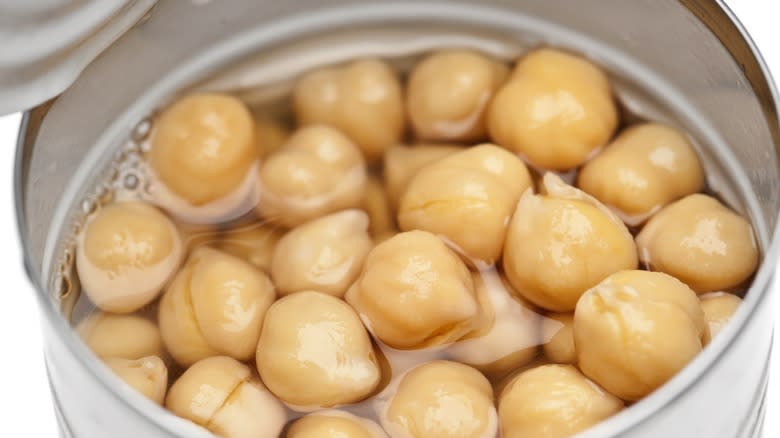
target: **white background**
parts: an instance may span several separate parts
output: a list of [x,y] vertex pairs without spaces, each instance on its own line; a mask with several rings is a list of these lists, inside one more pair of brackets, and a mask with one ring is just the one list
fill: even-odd
[[[56,437],[56,427],[43,360],[39,319],[37,304],[22,267],[22,258],[17,238],[12,193],[12,173],[16,134],[20,118],[18,114],[0,118],[0,243],[0,263],[2,275],[2,300],[0,307],[0,370],[0,418],[3,437]],[[780,79],[780,24],[777,19],[778,0],[728,0],[729,5],[750,32],[767,61],[776,78]],[[765,431],[765,438],[780,437],[780,369],[780,348],[777,343],[780,336],[776,336]],[[780,299],[774,299],[777,320],[780,324]],[[780,284],[775,283],[775,291],[780,288]],[[775,187],[780,191],[780,180]]]

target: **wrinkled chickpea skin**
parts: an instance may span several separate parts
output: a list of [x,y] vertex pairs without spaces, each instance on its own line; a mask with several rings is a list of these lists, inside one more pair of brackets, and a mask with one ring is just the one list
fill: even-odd
[[194,251],[187,262],[170,285],[161,300],[158,315],[160,329],[163,340],[172,357],[181,365],[187,366],[210,356],[225,355],[241,360],[250,359],[254,353],[264,316],[276,296],[274,287],[267,275],[240,259],[210,248],[203,247]]
[[383,162],[383,174],[386,192],[393,209],[397,209],[401,198],[409,183],[419,170],[448,156],[466,150],[462,146],[438,144],[420,144],[411,146],[399,145],[391,146],[385,150]]
[[286,421],[286,413],[283,407],[251,373],[249,367],[231,358],[220,356],[216,356],[199,361],[190,367],[171,387],[166,398],[165,406],[175,414],[206,428],[223,438],[277,438]]
[[99,357],[104,358],[138,359],[148,356],[164,357],[164,347],[158,327],[151,321],[137,315],[117,315],[98,312],[92,314],[81,322],[76,329],[87,346]]
[[315,290],[339,297],[343,296],[350,285],[354,282],[373,243],[367,231],[369,219],[365,212],[358,210],[345,210],[306,223],[290,231],[278,242],[272,259],[271,274],[281,296],[306,290]]
[[382,377],[374,347],[359,317],[351,307],[338,298],[320,292],[302,291],[279,299],[268,310],[256,351],[256,365],[262,380],[275,395],[293,409],[306,411],[318,408],[337,406],[362,400],[375,390]]
[[286,438],[388,438],[385,433],[378,424],[370,420],[353,415],[346,412],[332,410],[310,414],[294,422],[286,434]]
[[323,215],[344,209],[360,207],[364,194],[367,177],[365,163],[354,143],[337,130],[323,125],[312,125],[298,130],[279,151],[267,159],[261,168],[258,180],[258,191],[260,195],[260,201],[257,206],[258,212],[269,222],[290,227],[296,226]]
[[575,168],[585,162],[592,153],[606,144],[612,136],[618,124],[618,112],[612,97],[607,77],[600,69],[585,59],[553,49],[539,49],[528,54],[518,62],[510,78],[498,92],[489,107],[487,120],[490,136],[495,143],[521,154],[533,165],[544,169],[564,171]]
[[584,374],[621,399],[635,401],[649,394],[662,385],[689,363],[701,350],[707,335],[707,328],[699,299],[689,287],[675,278],[662,273],[632,270],[615,273],[585,293],[577,304],[574,320],[574,335],[579,367]]
[[482,144],[452,155],[422,169],[415,175],[402,196],[398,216],[399,224],[402,230],[424,230],[443,237],[461,252],[470,265],[481,266],[490,266],[500,258],[510,218],[520,196],[532,183],[528,170],[520,159],[503,149],[491,144]]
[[515,377],[503,390],[500,397],[498,411],[501,427],[501,436],[507,438],[568,438],[619,412],[623,407],[622,401],[593,384],[572,365],[543,365],[524,372]]
[[577,360],[573,331],[573,314],[569,313],[553,313],[545,315],[543,323],[543,334],[542,339],[545,356],[553,363],[562,364],[576,364]]
[[504,272],[513,288],[523,297],[542,308],[557,312],[573,311],[582,293],[613,273],[625,269],[635,269],[638,263],[635,244],[633,238],[622,222],[605,207],[592,197],[566,184],[559,177],[547,172],[543,180],[544,195],[535,195],[529,191],[522,195],[508,229],[503,256]]
[[684,135],[671,127],[653,123],[644,123],[625,130],[602,152],[583,167],[578,175],[578,186],[582,189],[619,213],[624,220],[631,225],[637,225],[668,203],[685,196],[701,191],[704,184],[704,173],[695,151]]
[[[367,326],[378,339],[395,349],[415,349],[451,343],[479,327],[483,311],[476,295],[470,273],[458,256],[437,237],[430,233],[422,231],[413,231],[398,234],[373,248],[368,256],[358,279],[348,291],[344,299],[367,321]],[[441,303],[449,303],[445,308]]]
[[109,358],[105,359],[106,365],[121,379],[131,387],[139,392],[146,397],[158,404],[163,404],[168,384],[168,372],[165,364],[158,356],[148,356],[133,360],[120,358]]
[[180,235],[174,223],[157,209],[145,203],[134,201],[128,201],[106,205],[90,218],[79,237],[76,258],[77,271],[84,291],[91,301],[104,312],[131,313],[152,302],[159,294],[163,286],[174,273],[184,254]]
[[709,344],[714,337],[724,328],[738,309],[742,302],[741,298],[733,294],[720,292],[716,292],[700,296],[702,309],[704,313],[704,317],[708,327],[708,335],[705,340],[705,344]]
[[727,290],[740,285],[751,277],[757,267],[759,259],[758,250],[750,223],[713,198],[702,194],[694,194],[670,204],[649,220],[636,239],[641,262],[650,269],[666,273],[678,278],[699,293]]
[[404,130],[403,90],[397,73],[385,62],[373,59],[355,61],[342,67],[325,68],[309,73],[300,79],[293,90],[293,102],[298,122],[303,126],[315,124],[324,124],[333,126],[341,131],[358,145],[367,161],[372,162],[380,159],[384,150],[400,141]]
[[416,367],[401,377],[384,397],[377,400],[377,412],[385,429],[391,437],[420,438],[493,438],[498,432],[497,414],[493,401],[493,392],[489,382],[483,375],[473,368],[456,362],[444,361],[432,361]]
[[508,75],[508,68],[504,65],[475,52],[467,50],[446,50],[432,54],[417,64],[410,75],[407,87],[406,108],[417,137],[431,141],[476,141],[486,136],[485,112],[493,96]]

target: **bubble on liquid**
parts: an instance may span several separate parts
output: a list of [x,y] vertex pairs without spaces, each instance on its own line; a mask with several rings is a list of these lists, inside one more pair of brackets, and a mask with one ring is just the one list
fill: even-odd
[[114,201],[114,193],[109,186],[102,186],[99,190],[96,197],[99,205],[102,206],[109,204]]
[[85,216],[86,215],[90,215],[94,213],[97,209],[97,204],[91,199],[86,199],[84,200],[83,200],[81,205],[81,209]]
[[69,274],[60,271],[54,281],[54,289],[59,299],[64,299],[68,297],[71,293],[73,291],[72,282]]
[[151,131],[152,121],[148,118],[143,118],[134,128],[131,132],[131,140],[137,144],[141,143],[148,138]]
[[73,253],[71,249],[66,249],[63,254],[63,259],[62,264],[60,268],[62,270],[68,269],[72,266],[74,258],[73,257]]
[[135,190],[139,187],[140,181],[139,176],[134,173],[129,173],[124,176],[123,180],[123,184],[124,188],[131,190]]

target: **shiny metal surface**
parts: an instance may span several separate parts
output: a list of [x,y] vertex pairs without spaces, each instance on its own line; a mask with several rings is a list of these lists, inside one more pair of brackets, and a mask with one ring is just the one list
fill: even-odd
[[[78,81],[60,97],[26,114],[17,151],[17,206],[28,272],[41,293],[50,377],[59,408],[74,437],[138,437],[210,436],[205,432],[165,412],[121,386],[74,335],[59,311],[59,300],[44,291],[52,290],[52,271],[72,219],[78,215],[78,203],[138,121],[182,87],[200,83],[219,69],[236,61],[257,56],[261,64],[274,65],[291,41],[312,41],[325,34],[336,38],[360,35],[367,43],[356,51],[381,52],[443,34],[455,37],[483,35],[485,41],[521,40],[524,46],[545,42],[585,52],[614,73],[652,88],[674,116],[699,139],[716,186],[737,187],[725,196],[753,218],[765,260],[735,321],[686,369],[662,389],[618,416],[581,435],[585,438],[623,437],[752,437],[758,432],[771,337],[770,284],[778,249],[775,229],[780,201],[780,177],[777,96],[765,66],[746,34],[720,2],[701,0],[597,0],[573,13],[568,0],[507,0],[414,2],[410,1],[304,0],[292,2],[261,2],[234,0],[227,8],[223,2],[160,2],[148,19],[134,28],[86,69]],[[384,44],[370,39],[389,28],[396,39]],[[249,80],[239,67],[234,78]],[[326,62],[334,59],[318,58],[309,62]]]

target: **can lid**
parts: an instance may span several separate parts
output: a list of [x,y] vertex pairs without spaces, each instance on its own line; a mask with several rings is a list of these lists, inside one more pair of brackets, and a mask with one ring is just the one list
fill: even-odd
[[4,41],[0,49],[0,115],[27,109],[39,104],[61,93],[74,82],[84,68],[117,39],[136,24],[153,7],[157,0],[42,0],[31,2],[27,0],[4,0],[0,5],[0,41]]

